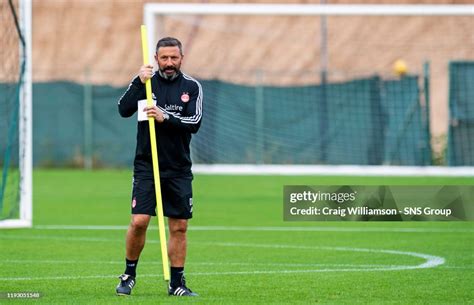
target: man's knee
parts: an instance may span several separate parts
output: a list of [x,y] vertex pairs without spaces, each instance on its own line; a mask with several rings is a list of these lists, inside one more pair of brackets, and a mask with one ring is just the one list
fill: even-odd
[[169,225],[170,234],[182,234],[182,235],[186,234],[187,230],[187,220],[185,219],[174,219],[170,218],[168,221]]
[[135,233],[141,233],[146,232],[150,220],[150,216],[146,215],[133,215],[131,221],[130,226],[131,230]]

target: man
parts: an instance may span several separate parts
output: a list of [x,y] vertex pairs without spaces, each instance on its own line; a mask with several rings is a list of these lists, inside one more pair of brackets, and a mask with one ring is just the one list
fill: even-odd
[[[146,65],[141,67],[138,75],[131,83],[117,104],[121,117],[129,117],[138,111],[144,111],[147,116],[155,118],[157,144],[164,215],[168,217],[169,235],[168,252],[171,268],[170,272],[171,276],[168,294],[178,296],[198,296],[185,286],[184,267],[186,255],[186,233],[188,219],[192,218],[192,178],[190,152],[191,134],[196,133],[200,127],[202,112],[202,88],[198,81],[181,72],[180,68],[183,59],[182,44],[177,38],[167,37],[158,41],[156,48],[155,59],[159,68],[157,73],[153,73],[153,65]],[[151,216],[156,216],[156,207],[149,128],[149,124],[146,118],[138,122],[136,154],[134,161],[134,175],[131,208],[131,220],[126,237],[126,268],[116,289],[117,295],[129,295],[136,282],[136,269],[139,257],[145,243],[146,232]],[[155,106],[139,109],[138,103],[146,98],[145,83],[150,78]]]

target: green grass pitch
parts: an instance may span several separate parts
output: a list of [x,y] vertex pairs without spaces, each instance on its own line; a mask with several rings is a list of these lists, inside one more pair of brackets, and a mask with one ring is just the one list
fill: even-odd
[[[131,297],[115,297],[115,287],[124,268],[124,246],[125,228],[129,221],[131,182],[131,171],[104,170],[88,172],[75,170],[36,170],[34,174],[34,229],[0,229],[0,304],[324,304],[474,304],[474,227],[472,222],[285,222],[282,215],[283,185],[294,184],[474,184],[474,178],[429,178],[242,176],[220,176],[196,175],[194,182],[194,218],[190,223],[187,265],[186,270],[189,286],[201,295],[197,298],[183,299],[168,297],[162,276],[156,217],[148,233],[147,242],[138,266],[137,284]],[[41,292],[40,299],[6,299],[7,292]],[[86,226],[112,226],[107,229],[94,229]]]

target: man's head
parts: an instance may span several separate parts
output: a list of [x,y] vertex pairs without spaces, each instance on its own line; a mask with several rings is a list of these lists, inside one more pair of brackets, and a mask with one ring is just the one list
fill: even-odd
[[180,70],[181,65],[183,57],[182,46],[181,42],[177,39],[172,37],[166,37],[159,40],[156,46],[156,50],[155,59],[158,65],[159,70],[159,74],[164,78],[171,80],[175,78]]

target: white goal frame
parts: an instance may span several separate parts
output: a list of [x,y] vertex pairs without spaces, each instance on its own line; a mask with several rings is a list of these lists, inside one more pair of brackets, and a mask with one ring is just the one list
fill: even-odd
[[[244,3],[230,4],[202,3],[179,3],[175,4],[147,3],[144,6],[144,24],[148,27],[149,54],[154,54],[154,46],[157,42],[157,38],[163,36],[157,28],[155,17],[170,15],[224,15],[311,16],[474,16],[474,5],[422,5],[414,4],[410,5],[370,4],[347,5],[341,4],[266,4]],[[199,164],[192,167],[195,173],[214,174],[235,174],[250,175],[254,174],[289,175],[366,175],[377,176],[381,175],[400,176],[474,176],[474,167],[404,166],[354,166],[318,165],[272,165],[236,164],[232,165],[225,164],[203,165]]]
[[32,29],[32,0],[20,0],[18,16],[19,20],[20,28],[24,37],[26,48],[24,49],[20,47],[20,61],[23,55],[26,55],[25,71],[21,88],[20,87],[19,124],[19,177],[20,181],[19,186],[19,219],[6,219],[0,221],[0,228],[17,228],[32,227],[32,127]]

